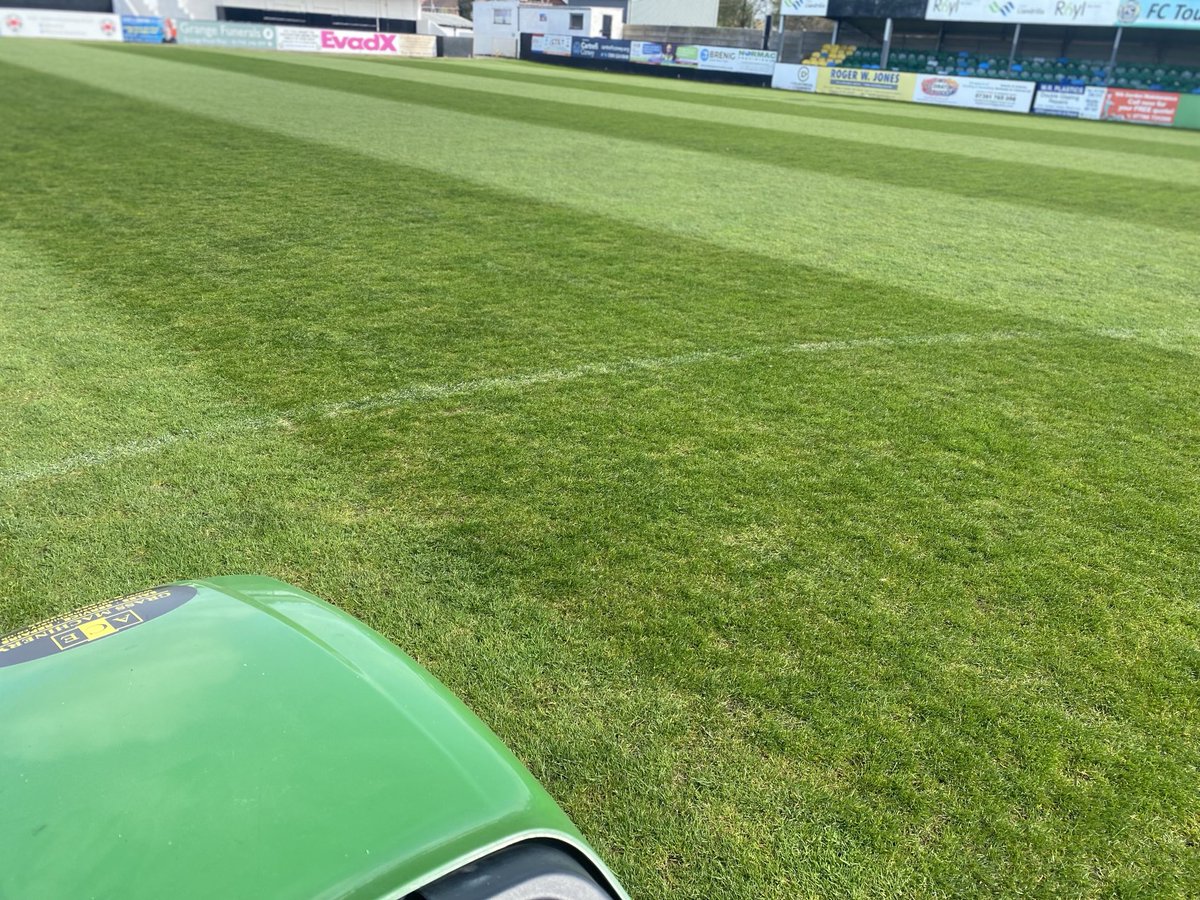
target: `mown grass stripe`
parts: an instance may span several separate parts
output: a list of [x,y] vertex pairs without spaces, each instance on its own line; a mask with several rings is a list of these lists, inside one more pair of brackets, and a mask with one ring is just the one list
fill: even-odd
[[[1019,117],[1000,118],[994,123],[934,119],[892,114],[878,102],[861,102],[862,109],[845,108],[804,97],[782,96],[764,100],[754,97],[755,88],[729,89],[721,92],[705,93],[675,90],[654,86],[655,79],[635,76],[611,75],[603,80],[573,79],[566,83],[556,74],[542,74],[531,70],[533,65],[489,66],[485,68],[465,62],[410,60],[390,60],[368,57],[363,60],[381,66],[416,68],[554,88],[565,87],[607,95],[634,97],[830,121],[901,128],[926,133],[1019,141],[1071,148],[1122,152],[1146,156],[1200,161],[1200,140],[1193,146],[1138,137],[1119,125],[1111,125],[1105,134],[1096,134],[1080,123],[1073,123],[1073,128],[1063,130],[1025,126]],[[952,110],[961,120],[972,114],[968,111]]]
[[[886,125],[864,125],[739,110],[633,97],[609,97],[593,92],[577,92],[571,87],[572,79],[560,77],[558,87],[527,85],[489,79],[483,71],[474,76],[452,71],[438,71],[435,66],[413,67],[401,64],[383,65],[372,59],[333,58],[320,54],[292,55],[292,62],[310,67],[374,75],[395,80],[412,80],[530,99],[553,99],[584,106],[664,115],[705,126],[716,121],[732,127],[748,126],[795,134],[807,142],[830,138],[854,140],[875,146],[886,145],[923,152],[929,148],[929,134]],[[1015,140],[993,139],[983,140],[968,136],[949,136],[939,141],[939,151],[960,156],[1006,163],[1030,157],[1046,167],[1074,170],[1103,177],[1151,179],[1200,188],[1200,164],[1176,160],[1168,161],[1123,152],[1057,147]],[[964,111],[949,109],[950,116]],[[808,101],[824,104],[826,99]]]
[[[112,221],[113,199],[139,215],[122,221],[134,256],[95,259],[91,270],[135,271],[142,266],[142,241],[160,242],[160,228],[145,218],[145,186],[124,173],[154,169],[158,154],[174,154],[175,135],[189,146],[193,164],[179,168],[209,200],[212,235],[237,234],[267,206],[271,239],[251,238],[265,252],[328,229],[372,248],[368,271],[388,247],[418,247],[469,227],[474,239],[454,249],[454,259],[481,258],[476,274],[498,273],[516,260],[487,248],[521,248],[513,234],[546,233],[556,247],[535,259],[520,253],[579,313],[594,309],[597,289],[642,319],[650,299],[664,312],[709,296],[723,297],[722,317],[752,306],[765,322],[800,312],[828,321],[839,304],[852,303],[859,318],[885,316],[903,331],[914,311],[938,307],[941,325],[960,328],[962,315],[978,317],[1002,310],[1070,326],[1132,328],[1140,334],[1184,340],[1192,286],[1179,276],[1191,249],[1184,236],[1072,214],[1041,212],[831,177],[781,178],[777,167],[752,164],[728,168],[719,157],[679,151],[645,153],[646,145],[493,121],[487,145],[455,142],[455,133],[487,125],[474,117],[415,107],[393,116],[387,102],[212,71],[211,78],[194,79],[192,68],[61,45],[63,68],[90,71],[94,86],[47,72],[14,75],[10,112],[30,153],[54,154],[66,164],[82,132],[90,135],[71,177],[90,202],[60,210],[65,221],[84,223],[82,243],[61,227],[50,231],[45,208],[15,206],[13,214],[38,239],[73,261],[92,258],[94,221]],[[197,206],[175,208],[161,234],[191,223],[190,253],[171,255],[202,284],[225,266],[190,220]],[[253,197],[229,197],[227,147],[238,147],[242,162],[265,173]],[[53,199],[54,184],[16,155],[12,190]],[[654,271],[654,297],[630,296],[613,272]],[[366,211],[391,210],[385,230],[359,207],[345,207],[350,192],[327,196],[335,179],[371,201]],[[604,172],[607,177],[547,185],[545,172],[557,172],[565,153],[574,168]],[[118,285],[118,295],[141,297],[157,310],[179,279],[161,288]],[[593,259],[601,280],[589,282],[576,265],[547,265],[547,261]],[[156,120],[154,134],[129,142],[141,114]],[[93,144],[109,133],[121,152],[98,159]],[[768,230],[755,198],[778,198]],[[295,214],[322,203],[319,221],[304,225]],[[871,205],[871,229],[844,211]],[[705,343],[701,319],[689,319],[683,329]],[[53,112],[55,98],[75,105],[69,119]],[[296,178],[319,162],[329,177]],[[1028,327],[1026,320],[988,321],[992,327]],[[340,249],[329,262],[340,271],[345,257]],[[717,333],[725,333],[722,318],[710,322]],[[629,356],[650,349],[628,345]],[[281,219],[272,203],[290,210]],[[272,267],[273,253],[257,260]],[[1095,267],[1102,247],[1106,266]]]
[[[409,81],[403,82],[293,63],[283,57],[270,59],[162,48],[156,58],[291,83],[346,92],[404,104],[424,105],[475,115],[740,158],[791,169],[1047,209],[1073,211],[1127,222],[1132,216],[1149,225],[1200,234],[1200,218],[1193,213],[1200,205],[1200,190],[1146,179],[1099,179],[1094,175],[1023,162],[986,161],[937,151],[919,151],[830,138],[810,142],[794,134],[714,123],[696,127],[669,116],[609,110],[553,101],[498,96],[492,93]],[[119,47],[114,52],[132,52]]]

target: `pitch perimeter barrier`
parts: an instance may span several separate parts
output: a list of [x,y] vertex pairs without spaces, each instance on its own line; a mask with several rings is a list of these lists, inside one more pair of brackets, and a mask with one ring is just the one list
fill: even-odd
[[278,50],[400,57],[435,57],[439,53],[436,36],[349,30],[293,27],[229,21],[174,19],[148,16],[141,17],[48,10],[0,8],[0,37],[51,38],[74,40],[123,41],[134,43],[177,43],[182,45],[261,50]]
[[665,42],[634,41],[549,34],[521,34],[521,57],[529,60],[612,71],[762,86],[769,85],[778,55],[772,51]]
[[800,65],[780,64],[775,66],[771,86],[778,89],[837,96],[860,97],[977,109],[1196,129],[1200,129],[1200,96],[1168,92],[1092,86],[1086,87],[995,79]]
[[782,64],[775,67],[772,86],[781,89],[838,96],[861,97],[935,105],[1025,113],[1029,112],[1033,103],[1035,90],[1034,83],[994,79],[928,75],[870,69],[840,68]]
[[120,17],[114,14],[83,13],[54,10],[15,8],[0,8],[0,37],[39,38],[74,40],[120,41],[124,39]]

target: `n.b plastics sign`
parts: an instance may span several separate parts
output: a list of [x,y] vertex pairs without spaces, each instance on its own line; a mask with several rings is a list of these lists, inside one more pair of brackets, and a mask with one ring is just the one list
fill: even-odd
[[1107,90],[1100,86],[1084,86],[1049,84],[1039,84],[1032,112],[1041,115],[1050,115],[1062,117],[1097,120],[1101,117]]

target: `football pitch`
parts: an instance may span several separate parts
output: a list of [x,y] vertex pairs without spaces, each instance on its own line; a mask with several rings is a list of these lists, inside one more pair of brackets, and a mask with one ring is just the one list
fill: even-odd
[[1200,885],[1200,134],[793,94],[483,60],[400,61],[0,40],[0,632],[148,585],[225,573],[269,573],[329,599],[392,639],[463,697],[542,781],[637,897],[724,898],[932,895],[1196,896]]

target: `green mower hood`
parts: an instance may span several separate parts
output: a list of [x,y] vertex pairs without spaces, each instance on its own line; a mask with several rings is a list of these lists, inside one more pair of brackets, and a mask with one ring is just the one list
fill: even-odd
[[0,638],[0,897],[405,897],[472,862],[525,842],[552,846],[574,858],[613,898],[625,895],[564,814],[499,740],[436,680],[378,634],[310,594],[270,578],[236,576],[164,586],[89,608]]

